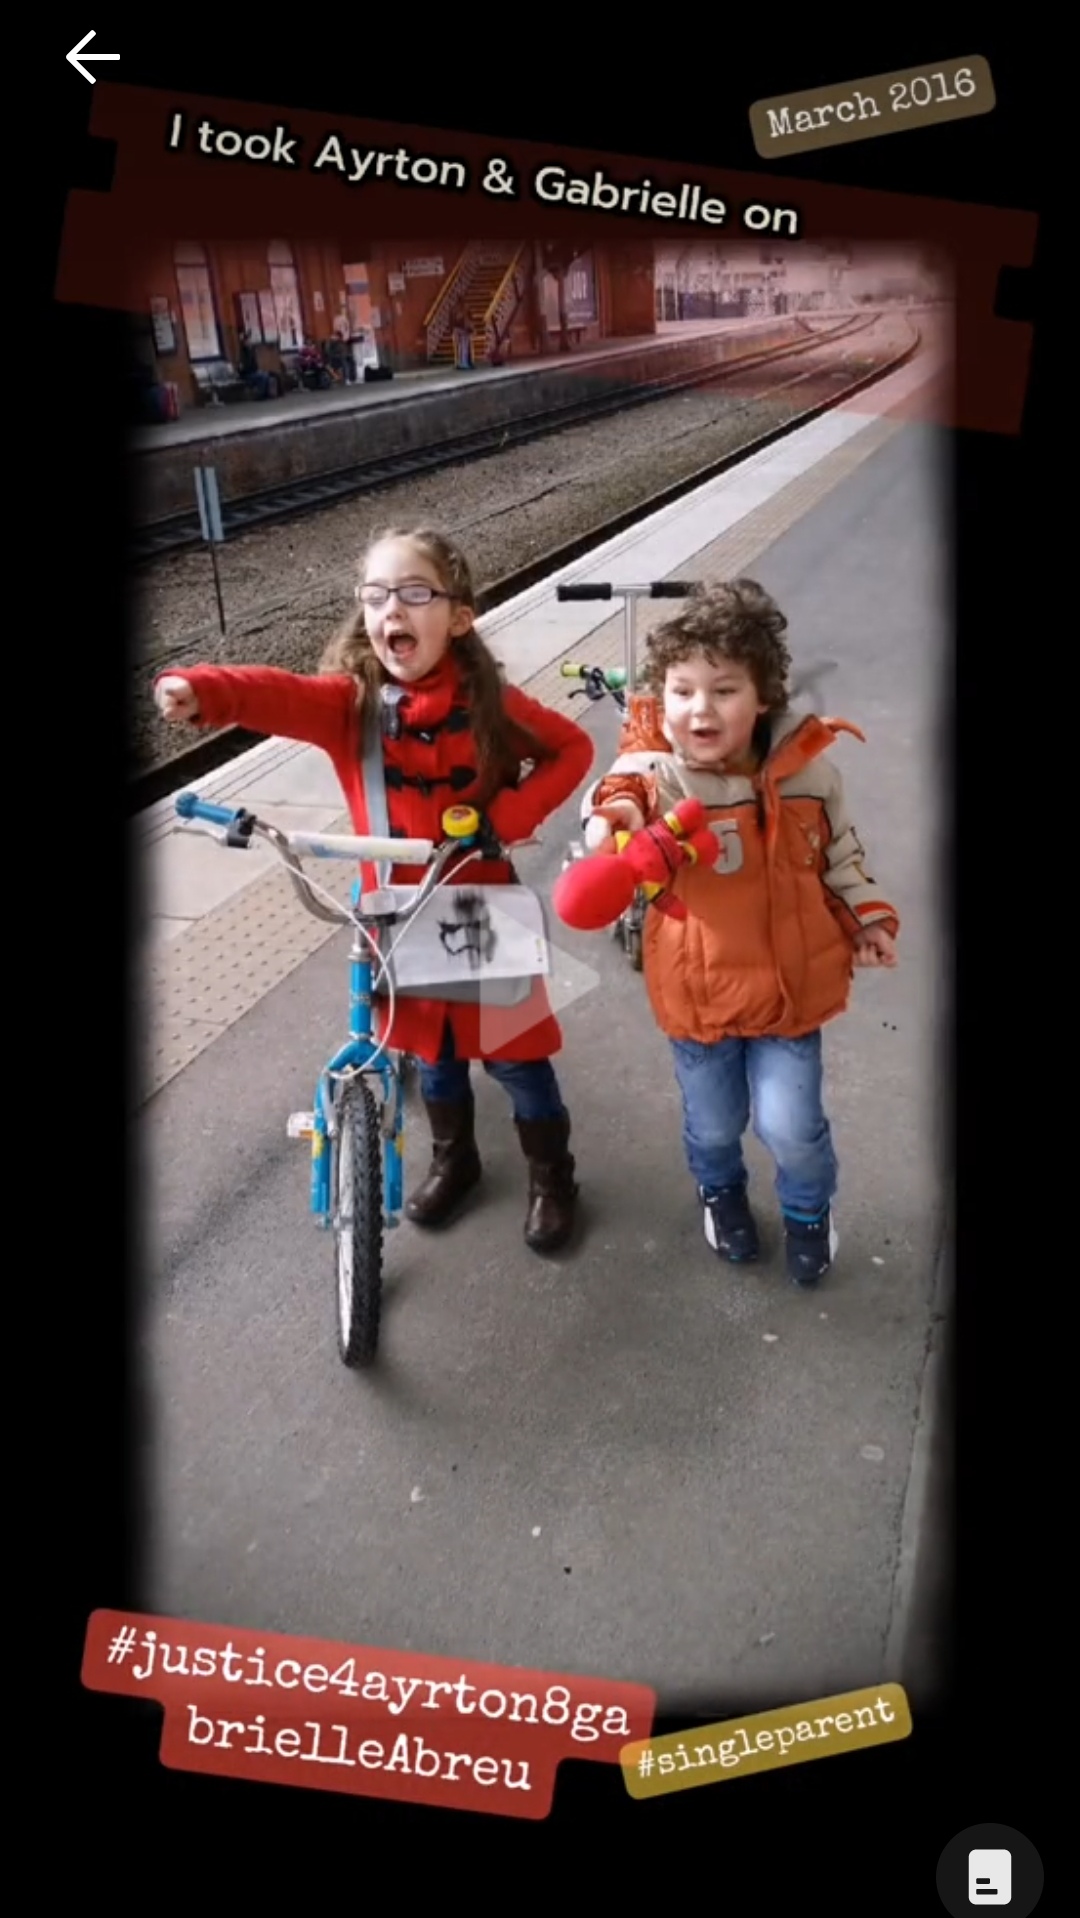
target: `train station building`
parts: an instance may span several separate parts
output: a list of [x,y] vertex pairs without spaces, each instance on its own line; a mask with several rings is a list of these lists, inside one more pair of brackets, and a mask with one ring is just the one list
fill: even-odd
[[604,243],[578,255],[533,241],[454,244],[443,238],[426,242],[316,243],[283,239],[243,244],[189,240],[163,245],[143,260],[137,358],[144,383],[170,393],[173,416],[211,397],[243,397],[242,348],[247,343],[248,378],[260,372],[278,392],[301,383],[304,351],[314,345],[334,380],[363,380],[427,366],[446,369],[542,358],[619,338],[641,338],[657,330],[653,243]]

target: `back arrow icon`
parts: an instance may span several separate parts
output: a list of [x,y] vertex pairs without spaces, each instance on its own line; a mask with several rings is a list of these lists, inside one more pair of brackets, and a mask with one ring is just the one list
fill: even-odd
[[[96,76],[82,64],[79,57],[88,44],[96,35],[94,29],[84,36],[83,40],[67,53],[66,58],[80,74],[85,79],[92,84],[96,82]],[[87,61],[97,61],[104,60],[115,61],[120,59],[120,54],[89,53],[84,56]]]

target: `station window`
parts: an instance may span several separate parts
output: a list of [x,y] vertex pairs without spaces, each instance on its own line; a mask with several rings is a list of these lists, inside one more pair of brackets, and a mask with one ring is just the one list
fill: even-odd
[[222,358],[221,339],[209,266],[204,249],[195,244],[180,244],[174,250],[174,267],[189,358],[193,362],[214,360]]
[[287,243],[276,241],[270,244],[268,251],[270,281],[277,317],[280,349],[292,351],[302,348],[304,339],[299,282],[291,250]]

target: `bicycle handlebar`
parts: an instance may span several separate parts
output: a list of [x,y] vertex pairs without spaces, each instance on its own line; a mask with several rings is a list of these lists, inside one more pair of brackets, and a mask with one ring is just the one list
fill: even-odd
[[268,842],[282,859],[302,903],[316,916],[332,924],[353,924],[358,914],[354,910],[326,903],[313,897],[310,880],[299,865],[300,854],[321,858],[347,858],[359,863],[389,860],[402,865],[426,865],[430,867],[411,904],[403,910],[364,912],[362,898],[358,915],[388,925],[410,920],[429,897],[454,853],[472,848],[483,858],[506,856],[500,842],[495,841],[478,811],[468,806],[453,807],[443,814],[443,825],[448,837],[437,849],[434,840],[287,832],[263,822],[245,808],[229,809],[208,803],[189,792],[176,796],[175,809],[180,818],[191,821],[199,820],[225,828],[225,845],[237,849],[247,849],[255,836]]
[[618,668],[603,669],[580,662],[567,662],[562,663],[560,668],[561,676],[569,678],[578,678],[601,685],[608,691],[619,691],[625,688],[627,681],[626,669]]
[[[398,839],[290,832],[281,835],[290,852],[320,858],[347,858],[359,861],[393,860],[398,864],[427,865],[435,847],[430,839]],[[182,818],[202,820],[237,831],[227,842],[242,849],[250,845],[252,835],[260,826],[244,809],[232,810],[200,801],[193,793],[178,795],[175,809]]]
[[199,818],[209,822],[227,827],[244,816],[241,810],[223,808],[201,801],[192,793],[184,793],[177,796],[175,802],[175,810],[181,818]]

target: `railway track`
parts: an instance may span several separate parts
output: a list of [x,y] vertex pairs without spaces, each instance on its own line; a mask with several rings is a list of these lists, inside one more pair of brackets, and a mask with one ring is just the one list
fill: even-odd
[[[681,391],[721,384],[735,384],[740,377],[764,366],[800,356],[861,333],[877,324],[877,316],[858,316],[809,334],[806,339],[693,373],[680,372],[643,383],[614,387],[604,394],[523,416],[520,420],[447,439],[427,447],[359,463],[311,479],[265,489],[220,503],[224,532],[242,533],[263,524],[295,518],[385,485],[491,455],[635,406],[652,403]],[[198,513],[191,511],[132,529],[128,549],[134,565],[147,565],[168,554],[200,545],[203,539]]]
[[[787,437],[851,397],[890,376],[914,357],[921,344],[921,331],[912,323],[912,342],[884,362],[852,379],[847,369],[838,366],[833,374],[816,373],[817,382],[836,386],[778,426],[751,439],[733,453],[710,462],[683,479],[656,492],[645,501],[547,552],[520,569],[484,585],[479,594],[480,616],[538,584],[543,579],[585,557],[592,550],[770,446]],[[130,781],[128,810],[130,817],[155,805],[183,787],[202,778],[260,742],[261,737],[236,728],[229,728]]]

